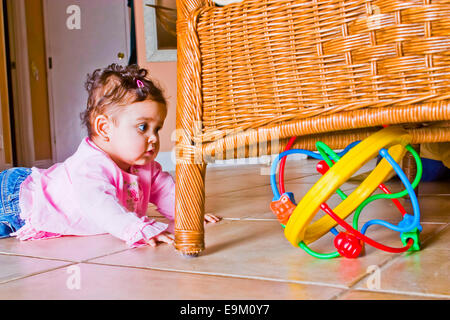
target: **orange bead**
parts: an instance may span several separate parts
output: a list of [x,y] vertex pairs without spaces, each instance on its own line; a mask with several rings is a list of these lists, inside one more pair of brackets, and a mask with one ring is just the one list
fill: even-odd
[[284,225],[286,224],[289,219],[289,218],[296,206],[292,203],[288,195],[284,194],[280,197],[280,199],[279,200],[271,202],[270,207],[272,211],[277,217],[280,223]]

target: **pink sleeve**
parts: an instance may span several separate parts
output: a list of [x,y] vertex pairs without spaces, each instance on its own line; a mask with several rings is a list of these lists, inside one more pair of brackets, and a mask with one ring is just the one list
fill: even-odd
[[80,174],[72,177],[75,190],[78,190],[76,199],[79,204],[81,213],[87,220],[96,225],[107,233],[123,240],[131,247],[136,247],[145,244],[151,238],[161,233],[167,229],[167,224],[155,221],[146,217],[139,218],[136,213],[127,211],[119,202],[111,171],[116,169],[92,164],[85,169],[81,170]]
[[158,210],[162,215],[171,220],[174,220],[175,210],[175,185],[173,177],[167,172],[163,171],[160,164],[155,161],[152,172],[151,185],[151,190],[149,202],[150,202],[156,205]]

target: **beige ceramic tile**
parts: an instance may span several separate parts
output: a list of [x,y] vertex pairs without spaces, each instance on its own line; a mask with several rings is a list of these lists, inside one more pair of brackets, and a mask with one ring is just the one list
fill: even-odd
[[15,237],[0,239],[0,253],[4,253],[22,255],[53,259],[58,259],[77,262],[96,257],[128,249],[125,242],[110,235],[106,235],[84,236],[70,236],[52,239],[29,241],[18,241]]
[[439,226],[434,234],[430,237],[425,240],[423,246],[427,251],[436,249],[441,250],[450,250],[449,244],[450,242],[450,227],[447,223],[447,225],[439,225]]
[[269,183],[269,180],[267,176],[257,175],[252,175],[244,174],[239,176],[233,175],[225,176],[218,179],[210,180],[206,180],[205,185],[205,195],[208,197],[220,196],[229,192],[238,191],[265,185]]
[[[391,230],[382,226],[378,225],[372,225],[367,229],[366,236],[379,243],[388,246],[392,248],[399,248],[403,247],[400,237],[400,233]],[[423,229],[419,236],[420,242],[421,251],[428,250],[429,242],[444,226],[440,224],[422,224]],[[365,247],[365,252],[364,256],[368,256],[375,255],[383,253],[383,254],[387,255],[389,260],[395,259],[397,256],[401,256],[403,254],[396,254],[388,252],[383,251],[374,247],[370,245],[366,244]],[[343,227],[337,226],[338,231],[344,231]]]
[[[268,184],[263,186],[255,187],[237,191],[228,192],[220,195],[206,196],[205,207],[206,212],[210,212],[228,218],[251,218],[270,219],[276,217],[271,213],[270,204],[274,196],[271,188]],[[316,175],[305,178],[286,181],[285,186],[286,190],[293,193],[296,201],[298,203],[311,188],[316,181],[321,177]],[[330,199],[329,205],[337,205],[341,200],[335,193]],[[341,190],[346,191],[354,186],[344,185]]]
[[170,272],[157,270],[129,268],[89,264],[77,264],[66,268],[62,268],[34,276],[0,285],[0,298],[7,299],[138,299],[175,300],[182,299],[193,300],[200,299],[204,300],[219,299],[229,300],[250,299],[279,299],[284,300],[295,299],[328,299],[342,291],[340,289],[303,284],[236,278],[229,278],[217,276]]
[[[244,165],[230,166],[231,165],[226,166],[214,167],[210,165],[207,166],[206,181],[211,180],[211,181],[225,177],[229,177],[231,175],[238,177],[244,175],[249,175],[253,176],[264,175],[268,176],[270,173],[271,163],[262,162],[252,165],[248,159],[240,159],[241,162],[248,163]],[[288,159],[285,166],[285,173],[292,178],[297,178],[316,173],[315,167],[318,161],[309,159],[290,160]]]
[[[262,218],[264,219],[272,217],[269,206],[273,196],[272,190],[270,186],[270,178],[269,173],[264,166],[258,165],[246,165],[242,166],[214,167],[207,170],[205,191],[206,195],[205,210],[209,212],[229,218]],[[286,166],[285,179],[286,190],[294,193],[298,202],[321,177],[315,170],[316,160],[310,160],[288,161]],[[363,179],[366,175],[365,173],[374,166],[369,163],[359,171],[346,183],[341,186],[341,189],[345,191],[354,189]]]
[[[450,179],[449,181],[427,182],[421,182],[419,185],[419,190],[418,195],[419,205],[421,209],[422,221],[435,222],[449,222],[450,216]],[[386,183],[386,184],[392,192],[396,192],[403,191],[405,188],[403,184],[397,180],[392,180]],[[403,204],[408,211],[412,211],[411,201],[407,200]]]
[[433,222],[450,222],[450,195],[445,196],[433,195],[419,195],[419,204],[421,211],[422,221]]
[[[391,262],[381,269],[380,276],[380,289],[395,292],[405,292],[439,298],[450,298],[450,284],[449,280],[450,258],[450,251],[437,249],[433,250],[429,250],[425,249],[417,252],[407,253],[392,260]],[[363,281],[355,287],[357,288],[364,287]]]
[[[248,217],[246,218],[251,219],[276,219],[276,217],[272,211],[264,212],[265,213],[256,212]],[[342,202],[342,200],[338,195],[334,194],[326,202],[332,209]],[[314,217],[313,216],[312,222],[313,222],[319,219],[325,215],[325,214],[320,208]],[[300,200],[303,198],[301,197],[298,199]],[[268,206],[267,209],[270,210]]]
[[444,181],[426,182],[421,182],[419,185],[419,194],[440,195],[445,195],[450,196],[450,179]]
[[[12,280],[21,278],[40,273],[56,268],[66,265],[68,265],[68,263],[60,261],[48,260],[26,257],[0,254],[0,288],[2,288],[2,284]],[[0,300],[7,297],[7,292],[0,293]]]
[[[236,191],[229,191],[225,193],[206,197],[205,211],[229,218],[275,219],[275,217],[270,210],[270,205],[273,195],[270,185],[267,184],[263,186],[253,187]],[[450,217],[450,196],[419,195],[419,203],[421,210],[421,222],[437,222],[444,223],[449,221]],[[361,225],[369,220],[376,219],[382,219],[392,223],[397,223],[402,219],[399,211],[392,201],[387,199],[381,199],[369,203],[363,210],[359,219]],[[316,174],[302,178],[286,181],[286,190],[294,193],[297,203],[307,193],[320,176]],[[348,196],[360,182],[362,175],[352,179],[341,188]],[[333,208],[342,201],[335,193],[326,203]],[[412,209],[411,202],[403,198],[399,200],[408,213],[412,214]],[[402,191],[403,186],[399,184],[394,184],[390,186],[392,192],[397,192]],[[154,208],[149,211],[149,215],[154,216],[159,216]],[[347,218],[347,222],[351,223],[353,216],[351,215]],[[382,193],[378,189],[375,193]]]
[[[357,259],[340,258],[331,260],[322,260],[311,257],[299,248],[293,247],[285,238],[281,226],[275,221],[238,220],[234,221],[227,220],[214,225],[207,225],[206,230],[206,250],[197,258],[184,258],[171,247],[162,245],[156,248],[142,248],[126,251],[92,260],[97,263],[142,267],[160,268],[166,270],[197,272],[208,274],[293,281],[334,286],[341,288],[347,288],[366,275],[367,268],[371,265],[381,265],[392,258],[392,254],[368,248],[365,255]],[[330,252],[335,251],[332,234],[328,234],[312,244],[311,248],[320,252]],[[386,234],[385,243],[402,246],[397,234]]]
[[[401,213],[392,200],[386,199],[378,199],[365,206],[361,212],[358,220],[359,230],[365,222],[375,219],[381,219],[396,225],[403,219]],[[445,225],[449,218],[450,208],[446,209],[449,205],[446,200],[441,197],[437,197],[432,199],[428,196],[420,197],[419,196],[420,218],[421,223],[433,223]],[[414,212],[410,201],[403,198],[399,199],[399,201],[409,215],[413,215]],[[354,214],[353,213],[345,220],[351,224],[353,223]]]
[[[247,165],[243,166],[232,166],[220,168],[214,167],[207,170],[205,191],[207,196],[217,195],[220,196],[228,192],[236,191],[270,184],[270,166],[264,165]],[[296,161],[287,161],[285,168],[285,181],[297,180],[302,177],[304,182],[315,183],[320,177],[315,168],[318,161],[314,159],[304,159]],[[349,181],[350,185],[362,181],[363,177],[367,176],[366,172],[372,170],[374,166],[374,162],[370,162],[358,170],[355,174]],[[312,175],[317,176],[311,179]]]
[[228,218],[245,218],[251,216],[256,216],[262,213],[270,211],[270,202],[273,197],[272,192],[269,185],[262,186],[245,189],[245,190],[229,192],[221,195],[210,196],[206,196],[205,207],[205,212],[209,212]]
[[[450,196],[450,180],[445,181],[423,182],[419,182],[418,191],[418,196],[422,195],[424,196],[429,195]],[[398,179],[392,179],[384,184],[394,192],[397,192],[405,189],[403,183]],[[416,192],[417,194],[417,189]]]
[[[273,197],[273,193],[270,184],[270,175],[262,175],[254,170],[250,175],[243,173],[235,173],[230,169],[229,175],[224,177],[231,180],[233,185],[228,185],[222,180],[213,177],[218,173],[214,170],[209,174],[214,178],[207,179],[206,192],[206,203],[208,207],[208,200],[216,202],[216,199],[224,198],[239,199],[243,198],[248,203],[254,196],[258,197],[256,202],[259,203],[259,197],[266,199],[270,202]],[[293,192],[298,202],[322,176],[315,171],[316,160],[302,160],[300,167],[293,167],[290,172],[287,165],[285,176],[285,183],[286,191]],[[366,165],[350,179],[340,187],[344,191],[350,191],[360,184],[367,175],[367,170],[371,169],[370,165]],[[227,171],[224,168],[220,173]],[[207,190],[213,188],[213,192]]]
[[[388,263],[381,269],[380,278],[380,289],[399,294],[411,294],[426,297],[424,298],[450,299],[450,280],[449,282],[450,254],[448,243],[450,236],[450,227],[438,224],[424,224],[424,229],[421,234],[421,250],[416,252],[408,252],[397,256]],[[365,279],[355,286],[357,288],[364,288]]]
[[[218,172],[212,169],[211,172],[207,171],[205,187],[205,193],[207,197],[216,196],[221,196],[229,192],[239,192],[258,187],[270,185],[270,172],[265,167],[253,168],[249,172],[243,171],[234,172],[235,168],[230,167],[228,171]],[[285,181],[290,181],[295,179],[304,178],[312,175],[316,175],[316,173],[304,173],[303,171],[297,172],[293,170],[286,170]],[[314,181],[318,179],[317,177]]]
[[[214,166],[208,163],[207,168],[207,172],[206,179],[213,179],[217,177],[229,176],[231,171],[237,174],[243,174],[247,173],[252,174],[258,174],[262,165],[257,163],[252,163],[246,160],[248,164],[238,165],[220,165]],[[214,175],[210,174],[214,173]]]
[[[264,186],[256,187],[237,191],[233,191],[206,197],[206,212],[214,212],[225,217],[236,218],[263,218],[265,219],[274,217],[269,207],[273,194],[269,184]],[[419,196],[419,203],[421,210],[421,221],[428,222],[448,222],[450,209],[450,196],[436,196],[425,194]],[[391,200],[385,199],[380,199],[370,203],[364,208],[360,217],[361,223],[374,219],[382,219],[393,223],[397,223],[402,219],[399,211]],[[311,175],[303,178],[286,181],[286,190],[294,193],[297,202],[298,203],[320,177],[317,175]],[[340,188],[348,195],[360,184],[365,175],[361,174],[351,179]],[[413,214],[411,202],[407,199],[401,198],[399,200],[409,214]],[[327,202],[332,208],[341,202],[340,198],[335,193]],[[404,189],[403,185],[395,183],[390,186],[391,192],[399,192]],[[374,193],[382,193],[379,189]]]
[[[448,278],[448,244],[450,229],[446,224],[450,213],[449,182],[421,184],[419,196],[424,230],[421,234],[422,251],[403,254],[391,254],[366,246],[365,254],[356,259],[319,260],[294,247],[285,239],[282,228],[270,211],[269,206],[272,196],[269,177],[264,175],[269,167],[262,165],[208,168],[206,177],[207,185],[206,211],[228,218],[219,223],[206,226],[206,250],[197,258],[185,258],[168,245],[129,249],[124,242],[109,235],[82,237],[66,237],[58,239],[28,242],[20,242],[14,238],[0,239],[0,281],[8,281],[0,286],[0,299],[189,299],[328,299],[337,297],[341,299],[373,299],[446,298],[450,296]],[[297,202],[320,177],[315,170],[316,159],[288,162],[286,169],[286,188],[295,193]],[[359,229],[365,221],[376,218],[398,224],[399,214],[392,202],[385,200],[368,205],[361,216]],[[79,264],[82,277],[82,290],[71,290],[67,288],[68,270],[64,261],[36,259],[30,257],[38,257],[79,262],[84,261],[95,262]],[[377,241],[395,247],[401,246],[399,234],[380,226],[371,226],[366,234]],[[366,284],[369,266],[381,267],[381,291],[369,291]],[[373,160],[345,183],[342,189],[348,194],[358,186],[373,166]],[[333,236],[329,233],[312,244],[311,248],[320,252],[334,251]],[[393,193],[405,189],[398,181],[393,180],[388,183]],[[333,207],[341,201],[334,195],[327,203]],[[149,215],[159,216],[154,208],[150,208]],[[315,219],[324,214],[320,212]],[[407,205],[407,200],[400,200]]]

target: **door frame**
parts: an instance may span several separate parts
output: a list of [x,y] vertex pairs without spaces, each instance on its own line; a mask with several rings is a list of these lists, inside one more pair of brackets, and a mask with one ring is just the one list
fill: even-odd
[[[56,120],[55,113],[55,105],[53,97],[53,73],[49,66],[49,58],[52,57],[52,48],[50,35],[48,21],[48,14],[49,0],[43,0],[43,11],[44,29],[46,57],[47,79],[48,94],[50,129],[51,138],[52,156],[52,162],[56,163],[58,158],[57,156],[56,133],[55,124]],[[125,28],[126,44],[127,52],[126,56],[128,62],[130,51],[130,25],[131,21],[126,3],[126,0],[122,0],[125,4],[125,10],[127,10],[125,13]]]
[[20,166],[25,166],[29,167],[39,165],[34,158],[34,145],[31,98],[29,70],[27,37],[26,24],[22,22],[26,21],[25,6],[24,0],[7,0],[8,13],[11,28],[9,28],[12,60],[15,62],[15,68],[11,68],[13,100],[14,123],[16,138],[16,149],[17,161]]
[[[13,102],[14,120],[14,126],[16,141],[16,146],[14,151],[16,155],[18,166],[47,168],[56,162],[56,140],[55,123],[52,81],[53,74],[49,68],[49,59],[52,53],[51,43],[49,39],[49,29],[47,16],[48,0],[43,0],[43,17],[46,57],[47,84],[48,88],[49,115],[52,155],[51,159],[35,160],[35,154],[32,115],[31,93],[30,82],[30,70],[28,54],[27,34],[26,25],[26,13],[25,0],[6,0],[8,9],[6,13],[8,15],[9,31],[11,62],[15,62],[15,68],[11,68],[11,84],[13,95],[11,98]],[[130,22],[128,18],[126,18],[126,46],[129,54],[130,42]]]
[[46,61],[47,80],[48,96],[49,110],[50,132],[51,138],[52,158],[52,162],[55,163],[57,158],[56,138],[55,125],[54,107],[53,98],[53,89],[52,85],[53,81],[53,74],[50,69],[49,63],[49,59],[52,55],[51,45],[49,35],[48,19],[47,14],[48,2],[47,0],[43,0],[43,12],[44,34],[45,39]]

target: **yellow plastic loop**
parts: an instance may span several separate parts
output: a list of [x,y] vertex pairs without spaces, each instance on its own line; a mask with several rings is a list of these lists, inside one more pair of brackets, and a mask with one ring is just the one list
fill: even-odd
[[[321,237],[338,224],[332,218],[326,215],[310,225],[311,221],[320,208],[320,204],[327,201],[335,192],[343,184],[365,164],[378,155],[379,149],[386,148],[397,163],[402,159],[406,151],[405,146],[411,142],[411,137],[403,128],[391,126],[383,129],[365,139],[353,148],[335,164],[319,179],[298,204],[286,225],[285,236],[296,248],[301,240],[308,245]],[[384,181],[393,169],[384,158],[368,176],[347,198],[334,208],[334,212],[343,219],[349,215],[368,197],[373,193],[380,183]]]

